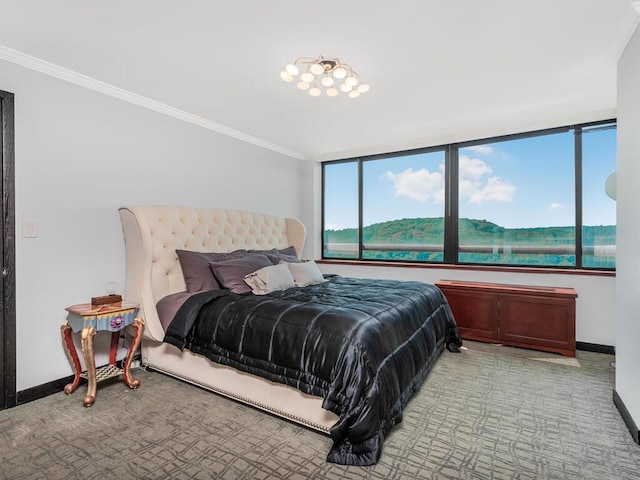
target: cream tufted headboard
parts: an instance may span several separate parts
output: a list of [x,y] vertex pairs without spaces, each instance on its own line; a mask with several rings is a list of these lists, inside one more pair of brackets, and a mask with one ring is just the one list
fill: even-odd
[[161,342],[164,337],[164,331],[156,311],[156,304],[163,296],[185,290],[185,284],[182,272],[175,250],[182,249],[206,252],[230,252],[237,249],[259,249],[284,248],[293,245],[300,256],[305,240],[305,227],[299,220],[240,211],[187,207],[157,206],[124,206],[119,209],[124,233],[127,265],[125,299],[140,303],[140,315],[146,320],[145,336]]

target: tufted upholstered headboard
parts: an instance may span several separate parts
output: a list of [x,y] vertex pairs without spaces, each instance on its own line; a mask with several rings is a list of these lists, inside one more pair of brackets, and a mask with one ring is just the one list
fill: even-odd
[[205,252],[230,252],[237,249],[260,249],[283,248],[293,245],[300,256],[305,240],[305,228],[302,223],[294,219],[240,211],[176,206],[124,206],[119,209],[125,239],[126,261],[126,280],[125,299],[140,303],[140,314],[146,322],[145,337],[160,341],[164,338],[164,330],[157,315],[156,302],[168,294],[186,290],[184,279],[175,250],[182,249]]

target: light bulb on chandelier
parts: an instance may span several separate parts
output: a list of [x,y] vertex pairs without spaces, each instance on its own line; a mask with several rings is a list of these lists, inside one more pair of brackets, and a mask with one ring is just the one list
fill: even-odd
[[371,87],[362,81],[359,76],[350,65],[340,62],[337,58],[329,59],[320,56],[316,58],[304,57],[299,58],[293,63],[287,64],[280,75],[283,81],[290,83],[300,74],[299,80],[296,84],[298,89],[307,91],[312,96],[321,96],[324,90],[319,87],[325,87],[324,92],[327,96],[336,97],[341,91],[351,98],[355,98],[368,91]]

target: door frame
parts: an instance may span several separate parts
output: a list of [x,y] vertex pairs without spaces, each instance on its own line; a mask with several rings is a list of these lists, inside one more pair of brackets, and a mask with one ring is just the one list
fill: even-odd
[[0,395],[0,408],[8,408],[16,406],[16,309],[15,278],[15,145],[14,94],[0,90],[0,113],[1,117],[0,136],[2,179],[1,191],[2,201],[2,265],[0,265],[0,278],[2,278],[2,291],[0,319],[0,334],[2,342],[2,357],[0,361],[2,380]]

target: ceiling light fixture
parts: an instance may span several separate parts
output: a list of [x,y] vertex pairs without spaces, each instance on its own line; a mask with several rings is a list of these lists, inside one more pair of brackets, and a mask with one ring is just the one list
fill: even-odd
[[345,93],[352,98],[356,98],[370,89],[369,85],[361,81],[358,74],[348,64],[340,62],[337,58],[329,59],[320,56],[316,58],[304,57],[299,58],[293,63],[286,65],[285,69],[280,73],[280,77],[286,82],[291,83],[300,74],[299,80],[296,85],[298,89],[307,91],[312,96],[319,96],[323,93],[321,87],[325,87],[325,94],[332,97],[336,96],[341,92]]

